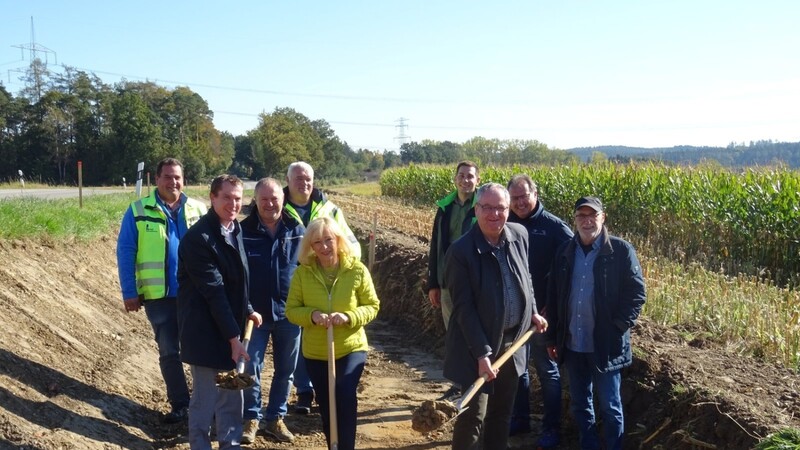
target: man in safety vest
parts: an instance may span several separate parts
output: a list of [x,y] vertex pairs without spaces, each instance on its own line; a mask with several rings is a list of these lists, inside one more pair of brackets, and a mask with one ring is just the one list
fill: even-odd
[[[314,170],[307,162],[299,161],[289,165],[287,172],[287,186],[284,190],[284,211],[306,227],[314,218],[329,216],[336,221],[351,247],[353,255],[360,259],[361,255],[360,244],[347,224],[343,212],[333,202],[329,201],[323,192],[319,189],[314,187]],[[297,398],[294,411],[299,414],[309,414],[314,398],[313,386],[306,370],[304,358],[299,357],[294,375],[294,385],[296,390]]]
[[132,202],[122,220],[117,245],[117,262],[124,307],[127,312],[136,312],[143,306],[153,329],[159,352],[159,362],[171,409],[162,419],[164,423],[178,423],[186,418],[190,397],[180,355],[176,299],[178,287],[177,276],[179,242],[186,232],[207,210],[204,203],[187,197],[182,191],[184,181],[182,164],[175,158],[166,158],[158,163],[155,178],[156,189],[151,195]]

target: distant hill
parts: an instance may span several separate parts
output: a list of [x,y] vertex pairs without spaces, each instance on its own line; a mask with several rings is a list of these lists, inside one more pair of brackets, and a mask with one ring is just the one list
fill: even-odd
[[724,166],[733,167],[762,166],[782,164],[792,168],[800,168],[800,142],[795,142],[751,141],[748,145],[732,143],[725,147],[711,147],[677,146],[666,148],[649,148],[617,146],[580,147],[566,150],[587,161],[597,152],[604,154],[607,158],[617,160],[652,160],[680,164],[695,164],[705,161],[716,161]]

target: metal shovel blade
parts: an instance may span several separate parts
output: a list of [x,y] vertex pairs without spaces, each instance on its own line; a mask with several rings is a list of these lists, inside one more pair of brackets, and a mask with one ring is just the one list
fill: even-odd
[[[245,359],[242,355],[237,362],[237,367],[230,371],[217,374],[215,378],[217,388],[233,390],[240,390],[252,387],[255,383],[254,378],[244,372]],[[246,325],[244,337],[242,343],[246,351],[247,350],[252,332],[253,326],[253,320],[248,320]]]

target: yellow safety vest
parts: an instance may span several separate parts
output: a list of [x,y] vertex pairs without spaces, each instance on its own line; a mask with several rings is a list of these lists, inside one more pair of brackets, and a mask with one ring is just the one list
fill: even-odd
[[[166,268],[168,255],[169,237],[167,231],[167,216],[157,202],[154,194],[132,202],[130,206],[134,216],[138,234],[136,261],[136,281],[138,294],[146,300],[158,299],[166,296],[168,286]],[[201,202],[188,197],[183,207],[183,217],[188,229],[206,213],[206,206]]]

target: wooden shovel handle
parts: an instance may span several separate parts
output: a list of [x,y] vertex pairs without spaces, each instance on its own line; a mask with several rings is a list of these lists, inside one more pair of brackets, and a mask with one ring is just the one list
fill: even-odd
[[[498,369],[523,345],[527,342],[534,333],[535,329],[531,329],[518,338],[505,352],[498,357],[492,365],[493,368]],[[462,410],[463,406],[469,403],[469,402],[480,389],[487,380],[487,376],[485,373],[475,381],[464,393],[457,405],[458,411]]]
[[338,426],[336,400],[336,381],[335,358],[335,354],[333,326],[329,325],[327,329],[328,359],[328,379],[329,415],[330,441],[332,450],[338,450]]

